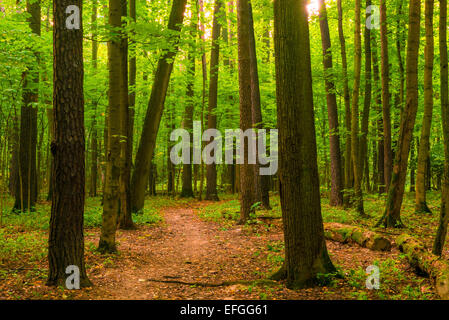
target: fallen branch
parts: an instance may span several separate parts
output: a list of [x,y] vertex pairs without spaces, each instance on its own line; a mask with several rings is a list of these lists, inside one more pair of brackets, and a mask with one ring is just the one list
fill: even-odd
[[431,280],[435,283],[436,290],[441,299],[449,300],[449,262],[439,259],[439,257],[430,253],[424,245],[416,239],[411,236],[406,234],[402,234],[396,238],[396,243],[398,246],[400,251],[406,254],[408,260],[411,266],[428,275]]
[[391,251],[391,241],[382,235],[372,231],[359,227],[341,224],[339,223],[324,223],[325,235],[326,239],[327,239],[343,243],[355,243],[361,246],[372,250],[379,251]]
[[191,286],[206,287],[216,287],[236,285],[240,284],[245,285],[279,285],[279,283],[273,280],[266,279],[260,280],[244,280],[228,281],[224,281],[216,283],[198,282],[189,282],[178,280],[168,280],[150,279],[146,280],[152,282],[167,283],[178,284]]

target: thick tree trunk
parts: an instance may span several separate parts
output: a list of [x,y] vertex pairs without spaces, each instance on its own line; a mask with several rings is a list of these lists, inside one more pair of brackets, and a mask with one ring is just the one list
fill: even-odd
[[403,199],[411,139],[416,118],[418,103],[418,63],[419,45],[421,0],[411,0],[409,10],[409,29],[407,51],[407,77],[406,81],[407,89],[407,95],[406,104],[402,113],[401,120],[398,143],[398,148],[396,153],[391,182],[386,203],[386,209],[384,214],[377,224],[378,225],[382,224],[386,227],[402,227],[403,225],[400,217],[400,213]]
[[337,103],[335,91],[335,86],[333,78],[333,69],[331,47],[331,42],[327,17],[327,13],[324,0],[320,0],[320,22],[321,38],[323,54],[323,61],[325,76],[325,81],[327,100],[327,105],[329,128],[329,142],[330,150],[331,172],[331,181],[330,204],[332,206],[343,206],[343,179],[341,170],[342,168],[340,148],[340,144],[338,122],[338,118]]
[[434,0],[425,0],[425,23],[426,35],[425,58],[424,81],[424,113],[422,122],[421,137],[418,151],[417,174],[416,178],[415,209],[416,212],[420,212],[431,213],[431,212],[426,203],[426,185],[425,180],[427,171],[428,161],[430,157],[430,134],[432,121],[433,105],[433,65],[434,55],[433,22]]
[[[173,61],[176,55],[177,49],[165,53],[159,60],[155,76],[151,94],[138,148],[135,163],[135,169],[132,176],[131,183],[131,208],[133,212],[141,211],[144,205],[145,189],[147,184],[149,172],[149,166],[154,149],[157,135],[161,119],[170,76],[173,68]],[[185,9],[187,0],[174,0],[168,24],[168,29],[179,31],[183,22]],[[176,35],[173,40],[177,42],[180,35]]]
[[288,288],[301,288],[315,285],[318,273],[325,274],[336,271],[329,257],[325,242],[323,224],[321,213],[314,115],[308,18],[305,0],[274,0],[274,10],[275,30],[274,34],[276,65],[276,77],[277,109],[279,132],[279,162],[280,192],[285,245],[285,258],[283,266],[272,278],[277,279],[286,279]]
[[83,223],[85,188],[85,157],[83,78],[83,38],[82,19],[80,23],[80,29],[74,29],[70,30],[66,28],[66,8],[70,5],[76,5],[80,10],[80,20],[82,16],[82,0],[55,0],[53,4],[54,20],[53,34],[54,48],[53,104],[54,124],[54,139],[51,146],[51,150],[54,158],[53,173],[54,190],[52,204],[50,223],[48,260],[49,264],[48,285],[64,285],[67,278],[66,270],[67,266],[75,266],[79,269],[80,281],[80,286],[83,287],[91,285],[86,273],[84,261],[84,246]]

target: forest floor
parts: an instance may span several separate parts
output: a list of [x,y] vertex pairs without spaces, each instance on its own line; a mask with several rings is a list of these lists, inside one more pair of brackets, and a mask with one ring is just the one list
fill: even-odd
[[[275,194],[272,198],[273,211],[258,210],[246,225],[236,225],[240,204],[235,196],[224,196],[220,202],[197,201],[190,199],[174,199],[167,197],[156,197],[148,199],[143,214],[134,216],[138,229],[129,231],[121,230],[117,231],[118,255],[100,255],[96,250],[100,232],[101,208],[98,198],[89,198],[86,204],[85,223],[86,269],[94,287],[77,290],[67,290],[62,287],[50,288],[45,285],[48,268],[46,256],[48,232],[49,203],[40,203],[35,213],[5,214],[0,229],[0,299],[230,299],[437,299],[431,281],[416,274],[395,245],[390,252],[378,252],[356,246],[327,241],[329,253],[341,277],[322,276],[322,286],[297,291],[286,288],[285,283],[266,280],[270,275],[279,268],[283,260],[283,235],[279,199]],[[429,205],[434,214],[417,216],[408,206],[412,206],[412,195],[407,195],[403,211],[403,219],[408,229],[383,231],[392,238],[401,231],[420,237],[427,245],[431,244],[438,219],[438,193],[430,195]],[[371,229],[380,215],[383,202],[382,197],[372,196],[365,201],[366,210],[372,217],[368,219],[359,219],[354,211],[331,208],[323,198],[323,220],[363,226]],[[372,264],[380,266],[380,290],[370,290],[366,288],[366,268]],[[260,218],[270,215],[273,219]],[[447,249],[444,258],[449,256]]]

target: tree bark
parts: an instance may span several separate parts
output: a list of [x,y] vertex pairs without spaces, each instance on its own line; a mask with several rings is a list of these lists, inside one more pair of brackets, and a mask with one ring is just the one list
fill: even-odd
[[[208,118],[207,125],[208,129],[217,129],[217,116],[218,88],[219,66],[220,49],[219,40],[221,30],[220,15],[220,11],[222,7],[222,0],[215,0],[212,34],[212,44],[210,66],[209,100],[208,101]],[[205,200],[218,201],[217,180],[217,170],[215,160],[214,162],[206,166],[207,174],[206,172],[207,178],[206,193]],[[211,138],[210,142],[211,142],[215,139]],[[216,156],[218,155],[212,154],[210,156]]]
[[388,192],[391,180],[392,160],[391,137],[391,124],[390,107],[389,72],[388,38],[386,11],[386,0],[380,0],[380,15],[381,55],[382,101],[383,123],[384,145],[384,179],[386,192]]
[[354,200],[356,203],[356,210],[361,216],[365,216],[363,204],[363,196],[361,186],[363,170],[361,155],[359,153],[359,122],[358,117],[359,109],[358,109],[360,85],[361,69],[361,40],[360,15],[361,7],[360,0],[355,0],[355,20],[354,43],[355,47],[354,64],[354,80],[351,113],[351,156],[353,164],[354,180]]
[[[97,101],[95,100],[93,101],[94,109],[94,113],[92,123],[91,150],[91,162],[90,191],[89,193],[91,197],[97,197],[97,183],[98,175],[97,171],[98,161],[98,155],[97,126],[96,128],[97,121],[96,117],[97,107]],[[97,0],[93,0],[92,5],[92,13],[91,17],[92,31],[92,66],[95,75],[97,72],[98,47],[97,38]]]
[[[346,47],[343,26],[343,14],[341,0],[337,0],[338,14],[338,28],[341,52],[342,63],[343,73],[343,83],[344,92],[343,92],[345,108],[345,128],[346,134],[344,164],[344,186],[346,190],[352,187],[353,174],[353,170],[351,156],[351,104],[350,99],[348,79]],[[349,203],[349,194],[345,194],[344,200],[346,207]]]
[[[53,173],[54,188],[50,222],[48,259],[49,263],[49,271],[47,284],[54,286],[64,284],[67,277],[66,268],[71,265],[78,266],[80,273],[80,287],[92,285],[86,274],[84,259],[84,246],[83,223],[85,188],[85,156],[84,111],[83,86],[83,51],[82,0],[55,0],[53,4],[54,20],[53,34],[54,50],[53,103],[54,125],[54,139],[51,146],[51,150],[54,158]],[[67,15],[65,11],[69,5],[76,5],[80,10],[80,29],[66,29],[66,23]]]
[[442,125],[444,141],[444,152],[445,156],[441,204],[439,223],[433,247],[433,253],[437,255],[441,255],[443,250],[446,237],[449,220],[449,120],[448,75],[448,64],[447,41],[447,0],[440,0],[440,11],[439,34],[440,66],[440,83],[441,105]]
[[[365,27],[364,37],[365,55],[365,81],[364,102],[364,106],[362,114],[361,129],[361,133],[359,143],[359,152],[361,171],[361,183],[366,180],[366,191],[369,192],[369,184],[370,176],[369,178],[368,156],[369,158],[368,149],[368,141],[369,119],[371,103],[372,88],[371,67],[371,48],[370,29]],[[366,7],[369,7],[371,4],[371,0],[366,0]],[[366,13],[366,18],[367,20],[370,14]]]
[[372,62],[373,68],[374,92],[374,97],[377,115],[378,119],[376,124],[377,126],[377,138],[378,142],[377,147],[377,186],[377,191],[381,193],[385,192],[385,186],[384,163],[384,146],[383,123],[383,118],[381,96],[381,90],[379,85],[380,81],[379,70],[379,63],[377,51],[377,45],[378,47],[377,39],[375,35],[375,32],[371,32],[372,46]]
[[[250,30],[249,23],[250,19],[249,12],[249,0],[238,0],[237,5],[238,31],[238,46],[239,68],[239,85],[240,107],[240,128],[243,132],[252,127],[252,105],[251,82],[251,66],[250,43],[249,39]],[[245,144],[244,137],[241,142],[243,144],[244,154],[243,164],[240,164],[240,217],[239,224],[243,224],[248,220],[254,201],[254,165],[249,164],[249,150],[250,138]]]
[[425,246],[414,238],[406,234],[402,234],[396,238],[395,242],[396,242],[401,252],[405,253],[412,267],[428,275],[429,277],[435,285],[437,293],[442,300],[449,300],[449,264],[447,261],[439,259],[437,255],[432,255]]
[[[121,33],[122,37],[120,45],[120,57],[121,61],[120,70],[121,77],[120,88],[120,113],[121,149],[120,153],[121,161],[121,167],[119,183],[120,185],[120,204],[118,226],[122,229],[130,230],[135,228],[132,218],[132,214],[130,202],[131,193],[130,192],[130,183],[132,160],[132,145],[133,117],[131,120],[131,110],[129,104],[128,69],[128,37],[125,30],[126,24],[125,20],[128,15],[128,0],[121,0],[121,5],[122,29]],[[135,20],[135,17],[130,18]],[[132,76],[135,78],[135,74]]]
[[[115,235],[119,217],[120,207],[120,178],[123,165],[123,146],[121,115],[122,117],[121,82],[123,81],[121,51],[121,36],[115,35],[108,42],[109,87],[108,94],[108,142],[104,191],[103,208],[102,224],[98,250],[103,253],[112,253],[116,252],[116,248]],[[114,28],[121,28],[122,5],[121,0],[109,0],[109,25]]]
[[[264,127],[263,122],[261,106],[260,88],[259,83],[258,67],[256,45],[254,26],[253,12],[251,2],[249,0],[249,33],[250,55],[251,90],[252,110],[252,124],[254,128],[261,129]],[[255,193],[254,198],[255,202],[260,202],[262,207],[265,209],[271,209],[269,198],[269,176],[264,175],[260,175],[259,168],[261,165],[258,161],[258,156],[256,159],[257,163],[254,169],[255,186],[254,189]]]
[[271,277],[275,279],[286,279],[288,288],[302,288],[314,285],[318,274],[333,273],[335,269],[329,257],[325,242],[323,224],[321,213],[314,115],[308,19],[305,0],[274,0],[274,13],[275,29],[274,33],[276,74],[277,111],[279,131],[279,161],[280,193],[285,245],[285,259],[282,268]]
[[[19,165],[17,178],[19,179],[16,184],[15,201],[13,211],[34,211],[37,198],[36,156],[37,132],[37,107],[39,92],[39,71],[30,66],[27,71],[22,73],[23,85],[22,95],[23,103],[21,110],[20,121],[19,160]],[[27,21],[33,34],[40,36],[41,32],[41,12],[40,1],[26,1],[27,13],[30,15]],[[35,51],[34,57],[39,64],[39,54]]]
[[[184,113],[183,128],[189,132],[192,137],[193,131],[193,125],[194,103],[194,82],[196,69],[195,66],[196,61],[195,56],[195,51],[196,49],[195,45],[191,45],[189,49],[188,58],[187,56],[188,71],[187,75],[188,79],[186,96],[187,96],[186,104]],[[192,163],[187,163],[189,164],[183,163],[182,180],[182,190],[180,196],[189,198],[194,196],[192,185]],[[197,24],[196,20],[192,15],[191,26],[191,40],[196,42]],[[193,143],[190,143],[191,148],[188,150],[192,150]],[[192,159],[192,152],[190,151],[190,159]]]
[[343,187],[342,175],[341,171],[342,167],[340,149],[340,138],[338,124],[338,118],[337,103],[335,91],[335,86],[333,78],[333,68],[331,46],[331,42],[327,17],[327,12],[324,0],[320,0],[320,22],[321,38],[323,54],[323,63],[324,67],[327,104],[329,131],[330,160],[331,162],[331,181],[330,204],[332,206],[343,206],[343,195],[342,191]]
[[355,243],[362,247],[370,249],[376,251],[390,251],[392,246],[391,241],[385,237],[380,234],[370,231],[370,230],[354,226],[337,223],[324,223],[325,237],[331,240],[343,243]]
[[415,211],[418,212],[431,213],[426,201],[426,180],[428,161],[430,157],[430,134],[432,122],[433,104],[433,65],[434,55],[433,22],[434,0],[425,0],[425,23],[426,35],[425,58],[424,81],[424,113],[422,122],[421,137],[419,145],[418,153],[417,172],[415,188]]

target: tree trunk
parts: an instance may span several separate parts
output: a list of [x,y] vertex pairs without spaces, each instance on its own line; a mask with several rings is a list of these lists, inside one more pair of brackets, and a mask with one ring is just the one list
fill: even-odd
[[[91,197],[97,197],[97,176],[98,178],[97,170],[98,162],[97,164],[98,154],[97,129],[96,125],[97,123],[96,117],[97,107],[97,102],[94,97],[93,105],[94,104],[94,116],[92,124],[91,150],[91,166],[90,187],[90,191],[89,193]],[[98,46],[97,39],[97,0],[92,1],[92,13],[91,17],[92,29],[92,66],[96,75],[97,71]]]
[[[201,117],[201,132],[205,131],[204,130],[204,111],[206,102],[207,72],[207,61],[205,47],[205,27],[203,23],[204,15],[204,9],[203,0],[198,0],[199,8],[198,12],[199,14],[199,26],[201,33],[200,32],[201,43],[201,47],[203,52],[202,59],[202,96]],[[199,198],[200,202],[202,200],[204,183],[204,165],[201,161],[200,168],[200,183]],[[203,141],[201,144],[203,148]]]
[[[250,20],[249,5],[249,0],[238,0],[237,5],[238,31],[239,82],[240,110],[240,129],[244,132],[248,129],[252,128],[252,105],[251,82],[251,65],[250,42],[250,29],[249,24]],[[243,224],[248,220],[254,201],[254,165],[249,164],[249,149],[250,139],[245,143],[244,138],[240,139],[244,149],[244,158],[242,164],[240,164],[240,217],[239,224]]]
[[[251,89],[252,111],[252,124],[254,128],[261,129],[264,127],[263,122],[261,106],[261,102],[259,82],[258,67],[255,35],[253,13],[251,2],[249,0],[249,34],[250,56]],[[255,193],[254,198],[255,202],[260,202],[262,207],[266,209],[271,209],[269,198],[269,176],[265,175],[260,175],[259,167],[263,166],[258,161],[258,156],[256,159],[257,163],[254,169],[255,186],[254,189]]]
[[355,226],[341,224],[339,223],[324,223],[325,236],[327,240],[328,239],[342,243],[355,243],[362,247],[370,249],[376,251],[390,251],[392,246],[391,241],[382,235],[374,232],[370,230]]
[[280,193],[285,245],[285,259],[282,268],[271,277],[275,279],[286,279],[288,288],[302,288],[314,285],[318,274],[326,274],[336,271],[329,257],[325,242],[323,224],[321,213],[314,115],[308,18],[305,0],[274,0],[274,9],[275,31],[274,33],[276,70],[277,109],[279,132],[279,161]]
[[[220,50],[219,39],[221,31],[220,16],[220,12],[222,5],[222,0],[215,0],[212,36],[212,43],[210,67],[210,75],[208,109],[208,118],[207,125],[208,129],[217,129],[217,117],[216,113],[217,111],[218,89],[219,63],[219,58]],[[216,163],[214,160],[213,163],[206,165],[207,173],[207,183],[205,200],[218,201],[217,182],[217,172]],[[214,150],[210,157],[216,157]],[[215,139],[211,138],[210,143]]]
[[[145,189],[147,184],[149,172],[149,166],[154,149],[158,130],[162,114],[169,81],[177,48],[165,53],[159,60],[155,76],[151,94],[138,148],[135,163],[135,169],[132,176],[131,183],[131,208],[133,212],[141,211],[144,205]],[[180,31],[183,20],[187,0],[174,0],[168,24],[168,29]],[[179,39],[179,34],[173,37],[176,43]]]
[[380,17],[381,51],[382,95],[383,126],[384,140],[384,179],[386,188],[386,192],[388,192],[391,180],[392,160],[391,137],[391,121],[390,110],[389,71],[388,41],[388,37],[386,11],[386,0],[380,0]]
[[410,146],[418,105],[418,63],[419,45],[421,0],[411,0],[409,8],[409,29],[407,51],[407,78],[406,80],[407,94],[406,104],[402,113],[397,152],[396,152],[390,187],[386,203],[386,209],[384,214],[377,224],[378,225],[382,224],[386,227],[403,227],[400,215],[404,192]]
[[[108,43],[109,86],[108,95],[108,142],[104,191],[102,226],[98,250],[103,253],[112,253],[116,251],[116,246],[115,237],[120,208],[120,176],[123,165],[122,145],[124,144],[121,137],[122,133],[121,118],[121,107],[122,103],[121,96],[121,84],[123,76],[121,66],[122,62],[121,55],[121,38],[115,34]],[[122,7],[121,0],[109,0],[109,25],[114,28],[121,28],[121,23]]]
[[375,99],[374,97],[375,102],[377,117],[378,117],[377,124],[377,138],[378,142],[377,149],[377,191],[381,193],[385,192],[385,186],[384,163],[384,146],[383,123],[383,116],[381,104],[381,90],[379,84],[380,80],[379,71],[379,64],[377,50],[378,43],[375,34],[375,32],[371,32],[372,46],[373,77],[375,90]]
[[[186,96],[187,96],[186,104],[185,108],[184,117],[183,128],[189,132],[192,137],[193,131],[194,99],[194,82],[196,69],[195,66],[196,61],[195,56],[196,33],[197,27],[197,23],[192,16],[191,27],[191,40],[195,42],[189,49],[188,58],[187,56],[188,66],[188,80]],[[183,163],[182,180],[182,190],[180,196],[189,198],[190,197],[194,197],[192,186],[192,163]],[[192,159],[192,152],[191,152],[193,144],[190,142],[190,159]]]
[[[371,103],[372,88],[371,67],[371,48],[370,29],[365,27],[364,37],[365,53],[365,81],[364,104],[362,115],[361,130],[361,134],[359,142],[359,153],[361,169],[361,183],[366,180],[367,191],[369,191],[369,184],[370,176],[369,178],[368,156],[368,141],[369,119]],[[366,7],[369,7],[371,4],[371,0],[366,0]],[[366,13],[366,20],[369,16],[369,13]]]
[[430,134],[432,121],[433,105],[433,65],[434,55],[433,22],[434,0],[425,0],[425,23],[426,35],[425,58],[424,81],[424,112],[421,133],[421,137],[418,152],[415,201],[415,211],[420,212],[431,213],[431,212],[426,203],[426,185],[425,180],[427,171],[428,161],[430,157]]
[[353,164],[354,180],[354,199],[356,203],[356,210],[361,216],[365,216],[363,205],[363,196],[361,187],[363,170],[361,155],[359,153],[359,122],[358,118],[359,109],[358,109],[360,85],[361,67],[361,57],[362,53],[361,46],[360,13],[360,0],[355,0],[355,21],[354,42],[355,46],[354,65],[354,81],[351,112],[351,156]]
[[[83,287],[91,285],[86,273],[84,261],[84,246],[83,223],[85,188],[85,157],[83,78],[83,51],[82,0],[55,0],[53,4],[54,20],[53,34],[54,50],[53,106],[54,122],[54,139],[51,146],[51,150],[54,158],[53,173],[54,188],[50,222],[48,259],[49,263],[49,271],[47,284],[52,286],[63,285],[67,277],[66,270],[67,266],[75,266],[79,268],[80,286]],[[80,29],[66,29],[67,14],[65,9],[70,5],[76,5],[80,10]]]
[[[344,33],[343,28],[343,14],[341,0],[337,0],[338,14],[338,28],[341,51],[343,73],[344,89],[343,96],[344,94],[345,114],[345,128],[346,134],[344,164],[344,185],[345,189],[350,189],[352,186],[353,174],[353,170],[351,158],[351,109],[349,89],[348,78],[346,48]],[[346,207],[349,203],[349,196],[347,193],[344,198]]]
[[[13,211],[34,211],[37,198],[36,171],[36,154],[37,132],[37,109],[36,105],[38,101],[39,71],[30,66],[22,75],[23,83],[23,90],[22,92],[23,104],[21,108],[20,125],[20,129],[18,175],[18,181],[16,185],[15,200]],[[41,32],[41,9],[39,1],[31,2],[27,0],[27,13],[31,15],[27,20],[31,30],[35,35],[40,36]],[[39,62],[39,54],[36,52],[33,57]]]
[[[128,38],[126,35],[126,31],[121,31],[122,37],[120,45],[120,56],[121,62],[120,69],[121,79],[120,86],[120,129],[122,138],[120,155],[121,159],[121,167],[119,185],[120,183],[120,204],[118,226],[122,229],[126,229],[127,230],[135,228],[132,218],[132,213],[130,203],[130,199],[131,195],[130,190],[130,182],[132,159],[132,138],[133,140],[132,129],[133,122],[131,119],[131,113],[129,105],[128,72]],[[128,4],[127,0],[121,0],[121,6],[122,28],[126,29],[126,22],[125,20],[128,14]],[[135,17],[131,17],[131,19],[135,19]]]
[[327,13],[324,0],[320,0],[320,25],[323,56],[323,61],[325,77],[325,81],[327,100],[327,104],[329,128],[329,139],[331,168],[331,181],[330,204],[332,206],[343,206],[343,195],[342,191],[343,187],[342,175],[341,171],[342,167],[340,149],[337,103],[335,91],[335,87],[333,77],[333,69],[331,47],[331,42],[327,17]]
[[433,247],[433,253],[437,255],[441,255],[443,250],[446,237],[449,220],[449,118],[448,81],[448,64],[447,41],[447,0],[440,0],[440,11],[439,34],[440,66],[440,82],[441,104],[442,125],[444,141],[444,152],[445,156],[443,182],[442,185],[442,196],[440,214],[440,218],[438,227]]

